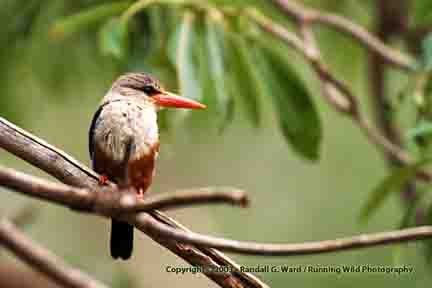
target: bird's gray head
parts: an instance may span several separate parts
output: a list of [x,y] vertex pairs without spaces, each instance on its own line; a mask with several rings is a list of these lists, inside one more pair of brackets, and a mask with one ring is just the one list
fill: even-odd
[[134,94],[150,97],[156,94],[160,93],[164,90],[161,86],[158,80],[154,78],[149,75],[142,73],[128,73],[121,76],[113,83],[112,90],[121,94]]
[[116,99],[121,99],[126,97],[130,99],[139,99],[139,101],[153,105],[157,108],[168,107],[194,109],[204,109],[206,106],[193,100],[179,96],[173,93],[166,91],[155,78],[143,73],[129,73],[119,77],[113,84],[110,93],[108,93],[103,102],[107,102]]

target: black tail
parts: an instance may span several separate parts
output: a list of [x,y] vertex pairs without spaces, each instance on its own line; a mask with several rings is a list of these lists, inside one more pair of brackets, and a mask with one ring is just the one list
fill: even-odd
[[112,220],[111,236],[110,243],[111,255],[115,260],[119,257],[125,260],[131,257],[133,247],[133,227],[127,223],[123,222],[119,222],[115,220]]

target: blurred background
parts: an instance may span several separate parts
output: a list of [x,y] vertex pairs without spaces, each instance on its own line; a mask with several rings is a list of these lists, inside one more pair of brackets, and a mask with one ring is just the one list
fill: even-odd
[[[158,77],[167,88],[206,103],[210,110],[187,113],[166,110],[160,115],[161,135],[161,151],[155,180],[150,193],[167,193],[184,188],[220,185],[234,186],[247,190],[252,201],[250,209],[202,206],[168,213],[194,231],[241,240],[269,242],[299,242],[337,238],[362,233],[395,229],[431,221],[427,185],[419,183],[415,187],[423,197],[411,202],[399,195],[402,183],[379,206],[365,222],[359,219],[361,209],[391,172],[381,152],[373,146],[353,123],[330,107],[320,95],[319,83],[305,61],[277,39],[261,31],[241,13],[246,9],[254,9],[290,29],[295,28],[279,8],[264,0],[200,1],[0,0],[0,115],[58,147],[84,163],[89,163],[88,146],[88,127],[101,99],[117,76],[127,71],[144,71]],[[108,249],[110,222],[105,219],[84,215],[46,203],[31,200],[0,188],[0,208],[4,215],[33,203],[37,212],[33,223],[25,228],[27,234],[62,258],[113,287],[217,287],[201,274],[176,275],[165,271],[167,266],[187,267],[187,264],[140,233],[136,233],[135,250],[132,259],[126,262],[111,260]],[[429,122],[428,57],[427,32],[432,20],[432,6],[429,0],[404,1],[310,0],[298,2],[306,6],[341,15],[379,34],[391,45],[415,56],[419,63],[417,72],[409,73],[387,68],[383,81],[386,89],[388,121],[398,129],[401,143],[419,158],[427,156],[431,129]],[[260,264],[279,265],[411,265],[415,272],[398,276],[385,274],[263,273],[257,275],[273,287],[296,286],[311,287],[426,287],[432,283],[428,244],[419,242],[398,246],[382,247],[322,256],[280,257],[251,257],[231,255],[238,263],[249,266]],[[370,69],[377,64],[355,41],[327,28],[317,27],[315,31],[325,61],[337,76],[350,84],[371,121],[377,118]],[[10,281],[10,287],[35,287],[36,280],[43,287],[47,282],[2,250],[0,261],[0,283]],[[0,149],[0,164],[43,177],[49,176]],[[385,31],[382,17],[393,15],[392,31]],[[402,24],[399,30],[394,24],[398,18]],[[389,14],[382,13],[388,5]]]

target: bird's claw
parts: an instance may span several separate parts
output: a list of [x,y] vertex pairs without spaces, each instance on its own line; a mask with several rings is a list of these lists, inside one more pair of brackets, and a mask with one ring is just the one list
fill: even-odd
[[98,181],[100,186],[104,186],[108,185],[108,177],[105,175],[100,175],[99,177],[99,181]]

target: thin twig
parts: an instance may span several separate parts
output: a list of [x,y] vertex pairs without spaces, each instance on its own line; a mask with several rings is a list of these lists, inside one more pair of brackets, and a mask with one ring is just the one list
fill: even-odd
[[[305,33],[309,33],[307,44],[304,39],[300,39],[293,33],[289,31],[283,26],[276,23],[267,17],[253,13],[248,13],[249,19],[255,22],[265,31],[273,35],[281,40],[305,57],[317,74],[322,83],[323,95],[328,103],[338,111],[350,117],[368,139],[385,153],[390,154],[403,165],[411,165],[415,163],[415,159],[406,151],[399,146],[393,143],[379,132],[380,131],[370,124],[364,114],[360,112],[358,101],[348,85],[334,76],[325,64],[321,61],[318,48],[312,46],[312,42],[310,42],[312,36],[311,31]],[[289,15],[295,17],[304,36],[304,27],[309,26],[308,17],[303,14],[302,10],[293,10]],[[417,175],[421,179],[427,181],[432,181],[432,174],[430,171],[419,169]]]
[[19,258],[35,269],[36,269],[57,283],[65,287],[76,288],[102,288],[106,286],[74,268],[68,266],[64,261],[53,254],[49,251],[35,243],[16,228],[15,225],[6,219],[0,219],[0,245],[5,246]]
[[249,200],[246,193],[243,191],[233,187],[207,187],[205,188],[187,189],[169,193],[165,193],[161,195],[152,195],[146,196],[140,205],[138,205],[129,209],[125,206],[125,210],[129,210],[128,212],[137,212],[150,211],[158,209],[161,210],[184,207],[188,207],[194,205],[217,204],[228,204],[246,207],[249,205]]
[[[374,144],[378,147],[381,147],[384,152],[392,156],[397,161],[406,165],[410,165],[414,164],[414,161],[409,154],[398,145],[382,134],[375,127],[371,126],[365,117],[360,111],[358,101],[348,86],[348,85],[334,77],[324,65],[321,61],[320,51],[316,45],[316,43],[313,32],[310,28],[309,22],[300,22],[300,28],[302,33],[306,54],[305,52],[306,57],[310,62],[315,71],[319,77],[323,87],[323,89],[328,98],[328,102],[338,110],[347,114],[348,114],[361,130],[369,139]],[[432,180],[432,175],[427,172],[419,170],[418,176],[425,180]],[[346,97],[346,103],[350,105],[342,106],[340,105],[341,99],[335,97],[342,94]],[[331,95],[334,91],[339,92],[337,95]],[[336,89],[330,89],[330,87],[334,87]],[[337,99],[339,101],[331,101]],[[348,108],[345,110],[342,108]]]
[[299,22],[307,22],[311,24],[321,24],[337,30],[352,37],[370,51],[378,55],[387,63],[405,70],[412,71],[414,70],[416,61],[411,57],[386,45],[376,37],[361,26],[356,24],[349,20],[341,16],[305,7],[297,3],[287,0],[270,0],[291,18]]
[[60,183],[56,183],[20,172],[13,169],[2,167],[0,165],[0,185],[10,188],[27,195],[41,199],[63,204],[73,209],[94,212],[107,216],[124,213],[148,212],[157,209],[170,209],[201,204],[220,204],[220,203],[244,206],[248,206],[248,199],[245,192],[232,187],[211,187],[183,190],[168,194],[149,196],[143,199],[139,199],[136,195],[136,191],[132,190],[118,190],[112,187],[99,187],[95,189],[78,188]]
[[323,92],[323,96],[327,99],[328,103],[334,107],[339,111],[352,117],[357,117],[354,115],[358,114],[358,104],[355,98],[348,89],[346,84],[336,78],[330,73],[328,68],[321,62],[321,54],[316,42],[313,32],[308,22],[300,22],[299,24],[305,47],[305,56],[309,61],[313,69],[314,69],[320,80]]
[[[370,95],[373,110],[377,125],[387,139],[399,147],[403,147],[403,143],[400,129],[391,114],[393,113],[388,93],[386,77],[387,67],[380,57],[375,54],[371,54],[369,58],[369,69]],[[396,3],[387,1],[377,1],[375,4],[376,16],[374,24],[377,37],[384,43],[389,43],[394,36],[401,35],[405,35],[409,20],[409,9],[407,9],[410,1],[401,0]],[[403,202],[409,206],[414,205],[413,202],[417,201],[419,196],[417,190],[415,178],[405,184],[401,191],[401,197]],[[390,167],[400,167],[402,163],[391,153],[384,153],[384,157]],[[423,206],[416,209],[419,215],[424,215]],[[425,223],[416,223],[420,225]]]
[[215,248],[231,252],[243,254],[267,256],[287,256],[300,255],[323,254],[363,248],[368,248],[377,246],[424,240],[432,238],[432,226],[423,226],[393,231],[359,235],[351,237],[313,242],[296,243],[288,244],[264,243],[238,241],[204,235],[192,232],[186,233],[180,230],[172,228],[154,220],[146,214],[139,214],[139,216],[134,224],[142,231],[147,231],[147,233],[168,239],[175,239],[180,242]]

